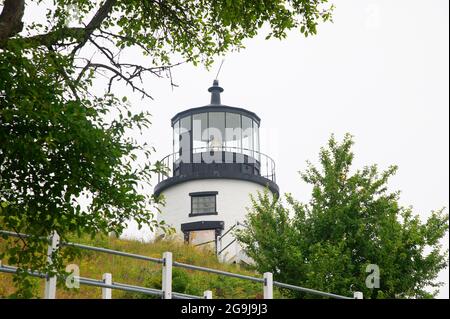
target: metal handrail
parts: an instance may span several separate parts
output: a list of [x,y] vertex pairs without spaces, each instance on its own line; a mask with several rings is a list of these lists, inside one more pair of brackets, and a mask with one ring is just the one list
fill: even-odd
[[236,223],[231,227],[222,235],[219,237],[219,240],[222,239],[236,227],[240,224],[238,222]]
[[275,281],[273,281],[273,285],[278,287],[290,289],[319,295],[336,299],[355,299],[353,298],[344,296],[331,293],[324,292],[313,289],[296,286],[288,284]]
[[[110,284],[105,283],[101,280],[77,276],[72,277],[82,285],[121,290],[130,292],[145,293],[143,294],[162,296],[164,291],[157,289],[137,286],[114,282]],[[203,297],[181,293],[173,292],[172,295],[180,299],[203,299]],[[7,273],[16,273],[18,268],[16,267],[4,265],[0,265],[0,272]],[[25,271],[31,276],[41,278],[47,278],[46,274],[34,271]]]
[[[15,274],[17,271],[17,267],[10,266],[6,265],[0,264],[0,272],[7,273],[11,273]],[[35,271],[28,270],[26,273],[33,277],[43,278],[47,278],[47,276],[46,274]]]
[[61,246],[75,247],[83,249],[88,250],[96,251],[111,254],[126,257],[137,259],[154,262],[157,263],[163,263],[163,259],[134,254],[105,248],[91,246],[80,244],[68,242],[61,242]]
[[[159,258],[151,257],[119,251],[106,248],[98,247],[75,243],[69,242],[65,242],[61,241],[60,246],[72,247],[106,253],[109,254],[137,259],[159,263],[163,263],[163,259]],[[28,238],[32,236],[26,234],[9,231],[0,230],[0,234],[3,234],[8,236],[17,237]],[[38,238],[49,240],[48,238],[43,236]]]
[[250,276],[242,275],[214,269],[204,267],[181,263],[179,262],[173,261],[173,266],[176,266],[192,270],[196,270],[221,275],[243,279],[244,279],[257,282],[264,282],[264,279]]
[[220,249],[217,253],[218,257],[221,254],[229,247],[234,243],[236,242],[236,240],[233,236],[234,239],[223,248],[222,247],[222,241],[226,235],[228,235],[231,231],[237,227],[242,227],[247,228],[249,227],[245,225],[247,224],[237,221],[236,222],[236,223],[232,225],[229,229],[225,231],[225,233],[218,237],[218,240],[220,244]]
[[236,221],[236,223],[228,229],[225,233],[218,237],[220,238],[217,239],[222,239],[236,227],[239,226],[246,228],[247,228],[249,227],[245,225],[245,224],[238,221]]
[[212,243],[214,243],[217,241],[215,240],[209,240],[211,241],[207,241],[199,244],[194,245],[194,247],[197,247]]
[[[87,285],[128,291],[139,292],[150,294],[164,294],[161,290],[118,283],[114,283],[110,285],[98,280],[94,279],[79,277],[75,277],[80,279],[80,283]],[[62,242],[60,246],[69,246],[111,254],[159,263],[163,263],[163,259],[134,254],[103,248],[79,244],[67,242]],[[257,282],[263,283],[265,282],[264,278],[253,277],[219,270],[210,268],[186,264],[175,261],[172,262],[173,266],[183,268],[211,273]],[[355,299],[353,298],[344,296],[288,284],[275,281],[273,281],[273,285],[278,287],[300,291],[338,299]],[[15,273],[18,269],[17,267],[2,265],[0,262],[0,272],[11,273]],[[0,234],[16,237],[31,237],[30,235],[1,230],[0,229]],[[180,298],[186,298],[203,299],[202,297],[173,292],[172,294]],[[31,276],[43,278],[47,278],[47,275],[36,271],[27,271]]]
[[219,255],[223,252],[234,243],[236,242],[236,239],[233,240],[218,252],[218,256]]

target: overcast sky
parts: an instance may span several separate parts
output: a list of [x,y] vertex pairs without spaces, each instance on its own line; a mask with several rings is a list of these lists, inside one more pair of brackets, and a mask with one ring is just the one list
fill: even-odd
[[[445,0],[416,1],[408,0],[331,0],[335,5],[334,22],[321,25],[316,36],[305,39],[297,31],[291,32],[286,40],[264,40],[264,34],[245,42],[247,49],[227,55],[219,78],[220,84],[225,90],[222,94],[222,104],[247,108],[261,116],[261,150],[276,160],[277,181],[283,193],[290,192],[299,200],[307,201],[310,197],[310,189],[300,179],[297,171],[305,169],[307,160],[317,163],[319,148],[324,145],[333,132],[340,139],[347,131],[355,136],[355,168],[376,163],[383,169],[392,164],[399,165],[399,172],[390,182],[391,190],[401,190],[401,203],[414,206],[414,211],[424,219],[435,209],[449,206],[449,33],[449,2]],[[210,97],[207,89],[212,83],[221,61],[219,57],[211,70],[185,64],[172,70],[174,81],[180,87],[172,89],[166,80],[148,79],[146,86],[154,97],[154,101],[140,100],[138,96],[129,96],[134,108],[149,110],[153,116],[153,126],[144,138],[156,148],[155,158],[160,158],[172,152],[172,133],[169,119],[179,111],[208,104]],[[448,269],[438,277],[446,283],[439,296],[448,298]],[[128,95],[128,91],[117,85],[114,93]],[[128,235],[140,236],[131,228]],[[448,248],[448,236],[443,243]]]
[[[220,84],[225,90],[222,94],[222,104],[247,108],[261,116],[261,150],[275,159],[277,167],[277,181],[282,192],[291,192],[298,200],[310,199],[310,188],[301,181],[297,171],[306,169],[306,159],[317,163],[319,149],[334,132],[339,139],[347,132],[355,136],[355,167],[377,163],[383,169],[394,163],[399,166],[399,172],[390,182],[391,190],[401,190],[401,202],[405,205],[412,205],[415,212],[426,218],[432,210],[449,206],[449,91],[448,56],[449,4],[447,0],[419,1],[387,1],[335,0],[334,22],[321,25],[317,36],[306,39],[293,31],[285,41],[271,40],[266,42],[263,35],[246,42],[246,49],[226,56],[219,78]],[[153,116],[153,124],[148,139],[157,149],[156,157],[162,157],[172,152],[170,119],[176,112],[210,103],[207,88],[211,85],[221,61],[220,57],[210,71],[203,68],[186,65],[173,69],[172,74],[179,87],[172,89],[165,80],[149,80],[148,87],[156,99],[152,102],[135,100],[135,105],[148,106]],[[440,297],[448,298],[448,269],[439,276],[447,285],[442,288]],[[443,243],[448,248],[448,236]]]

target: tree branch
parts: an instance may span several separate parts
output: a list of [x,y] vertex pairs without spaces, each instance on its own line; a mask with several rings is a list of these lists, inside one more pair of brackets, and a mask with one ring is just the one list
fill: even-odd
[[87,35],[90,35],[95,29],[99,28],[101,24],[107,17],[111,11],[116,1],[117,0],[106,0],[104,4],[102,5],[86,27],[86,30],[90,33]]
[[0,43],[12,36],[13,36],[22,31],[23,25],[22,18],[24,13],[25,5],[25,0],[5,0],[3,9],[0,15]]
[[71,54],[73,57],[76,52],[77,51],[85,45],[89,38],[92,33],[101,26],[102,22],[107,18],[112,9],[112,8],[116,2],[116,0],[106,0],[103,5],[102,5],[88,24],[84,30],[84,37],[82,41],[75,47]]
[[[108,16],[117,0],[106,0],[87,25],[86,27],[82,28],[83,27],[62,28],[48,32],[49,33],[18,39],[8,39],[12,36],[20,32],[23,25],[21,21],[24,10],[24,0],[5,0],[5,6],[0,17],[0,48],[5,48],[9,41],[27,43],[30,47],[39,46],[52,46],[65,39],[74,39],[78,44],[73,51],[73,55],[78,50],[83,47],[93,32],[100,27],[102,23]],[[20,28],[17,32],[17,30],[20,24]],[[6,24],[7,28],[2,25]]]
[[[90,63],[89,61],[89,67],[93,67],[94,69],[101,68],[111,71],[114,75],[112,78],[111,76],[108,87],[108,92],[110,92],[113,80],[117,78],[123,79],[127,85],[130,85],[132,89],[137,91],[141,93],[142,95],[151,99],[153,99],[144,89],[140,88],[135,85],[134,84],[132,80],[132,76],[126,76],[118,70],[110,66],[100,63]],[[150,71],[150,68],[145,70]]]

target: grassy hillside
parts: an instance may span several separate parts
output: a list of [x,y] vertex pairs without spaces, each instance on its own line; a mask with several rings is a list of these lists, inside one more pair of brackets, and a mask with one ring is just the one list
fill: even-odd
[[[168,240],[146,243],[134,240],[128,240],[105,237],[91,238],[73,238],[72,241],[89,245],[108,248],[153,257],[161,258],[163,251],[172,251],[174,260],[181,262],[253,276],[261,276],[256,273],[239,265],[219,263],[213,252],[190,246],[175,240]],[[161,289],[161,265],[119,256],[114,256],[103,253],[83,250],[81,257],[74,261],[80,268],[80,276],[96,279],[101,279],[103,273],[108,272],[112,273],[113,281],[123,283]],[[262,298],[262,284],[213,274],[174,267],[173,272],[173,291],[195,295],[202,295],[204,290],[213,290],[213,298]],[[101,298],[101,288],[91,287],[81,285],[80,289],[66,289],[58,286],[57,293],[57,298]],[[5,298],[15,291],[11,274],[0,273],[0,298]],[[117,290],[113,290],[113,298],[151,298],[151,296]],[[42,298],[44,287],[43,280],[36,279],[36,291],[38,296]],[[0,238],[0,252],[2,246]],[[277,291],[276,296],[280,297]]]

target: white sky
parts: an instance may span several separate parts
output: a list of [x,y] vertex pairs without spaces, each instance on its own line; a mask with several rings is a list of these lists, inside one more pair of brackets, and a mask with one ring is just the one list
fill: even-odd
[[[431,210],[449,206],[449,137],[448,10],[448,1],[428,0],[426,5],[421,1],[402,0],[390,1],[335,0],[334,22],[321,25],[317,36],[306,39],[293,31],[285,41],[271,40],[266,42],[263,35],[247,41],[245,50],[227,55],[219,77],[220,84],[225,90],[222,94],[222,103],[233,106],[240,106],[256,112],[261,118],[261,150],[275,159],[277,167],[277,180],[282,192],[291,192],[297,199],[307,201],[310,197],[310,188],[303,183],[296,172],[306,168],[306,159],[317,163],[319,148],[325,144],[332,132],[340,139],[347,131],[355,136],[355,167],[376,163],[383,169],[392,164],[399,165],[399,172],[390,182],[391,190],[401,189],[401,202],[405,205],[412,205],[415,212],[426,218]],[[175,82],[180,86],[172,91],[167,82],[160,80],[150,81],[148,86],[156,100],[152,102],[136,100],[136,104],[148,104],[153,117],[153,124],[148,139],[156,148],[158,159],[172,152],[170,118],[179,111],[209,103],[210,96],[207,89],[212,83],[221,61],[219,57],[211,71],[189,65],[174,68],[172,72]],[[438,277],[447,284],[441,290],[440,297],[448,298],[448,269]],[[448,248],[448,236],[443,243]]]
[[[297,32],[291,32],[287,40],[264,40],[264,35],[247,41],[245,50],[227,55],[219,78],[220,84],[225,90],[222,94],[222,103],[246,108],[257,113],[261,118],[261,150],[275,159],[277,179],[282,193],[290,192],[299,200],[307,201],[310,197],[310,188],[303,183],[296,172],[306,168],[306,159],[317,163],[319,148],[324,145],[333,132],[340,139],[347,131],[355,136],[355,167],[377,163],[382,170],[392,164],[399,165],[399,172],[390,182],[391,190],[401,189],[401,204],[413,206],[415,212],[425,219],[431,210],[449,206],[449,36],[449,2],[445,0],[418,1],[406,0],[335,0],[334,22],[321,25],[317,36],[305,39]],[[149,79],[146,85],[156,100],[140,100],[138,96],[130,97],[134,108],[149,110],[153,116],[153,126],[145,137],[156,149],[155,160],[172,152],[170,118],[179,111],[208,104],[210,97],[207,89],[212,83],[221,60],[209,71],[202,67],[183,65],[172,70],[173,79],[180,86],[172,90],[167,80]],[[449,269],[440,274],[439,279],[446,282],[438,297],[448,298]],[[128,90],[116,85],[115,94],[129,95]],[[127,235],[140,236],[131,226]],[[448,248],[448,235],[443,243]]]

